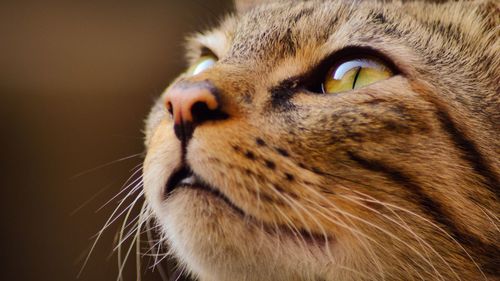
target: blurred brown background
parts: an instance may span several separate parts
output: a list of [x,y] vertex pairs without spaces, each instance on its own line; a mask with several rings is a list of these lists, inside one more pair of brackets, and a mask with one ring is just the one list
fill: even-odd
[[[153,101],[176,75],[185,67],[182,48],[184,35],[214,24],[220,16],[231,9],[230,1],[187,1],[158,0],[152,1],[1,1],[0,3],[0,68],[1,190],[1,219],[0,280],[75,280],[82,264],[81,257],[90,246],[92,236],[98,232],[116,205],[116,201],[97,212],[100,207],[117,192],[131,174],[130,170],[143,160],[139,157],[125,160],[76,177],[80,173],[111,161],[143,151],[141,130],[144,119]],[[104,234],[79,280],[117,280],[117,256],[112,253],[112,243],[118,225],[114,225]],[[134,263],[127,265],[125,280],[136,280]],[[151,261],[145,257],[142,272],[150,272]],[[157,273],[146,273],[144,280],[160,280]]]

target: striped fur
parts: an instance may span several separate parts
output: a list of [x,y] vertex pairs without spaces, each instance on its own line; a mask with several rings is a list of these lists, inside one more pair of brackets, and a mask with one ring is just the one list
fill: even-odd
[[[172,121],[160,98],[147,121],[146,132],[147,155],[144,167],[145,194],[173,254],[193,277],[202,281],[249,280],[342,280],[500,280],[500,7],[496,1],[433,3],[413,2],[338,1],[237,2],[237,12],[225,18],[215,29],[190,37],[187,58],[193,63],[206,48],[219,57],[219,62],[212,68],[194,77],[179,76],[181,83],[212,83],[220,95],[220,101],[229,118],[205,123],[197,127],[184,153],[173,131]],[[394,77],[359,89],[334,95],[313,94],[305,90],[313,69],[328,57],[347,48],[369,49],[387,58],[399,71]],[[164,183],[183,159],[208,183],[218,190],[224,198],[208,195],[203,190],[179,189],[164,200]]]

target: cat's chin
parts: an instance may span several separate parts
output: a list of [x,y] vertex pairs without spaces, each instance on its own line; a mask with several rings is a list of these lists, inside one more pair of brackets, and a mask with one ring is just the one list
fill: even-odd
[[255,280],[295,280],[318,265],[320,260],[325,259],[325,247],[329,247],[330,253],[335,252],[334,245],[331,240],[326,246],[324,239],[320,242],[321,238],[307,237],[303,239],[297,239],[297,235],[281,227],[271,228],[261,223],[256,219],[247,216],[229,203],[223,198],[203,188],[191,187],[181,187],[174,191],[164,203],[157,218],[161,225],[171,248],[176,257],[195,274],[205,278],[201,280],[238,280],[235,276],[245,276],[250,273]]

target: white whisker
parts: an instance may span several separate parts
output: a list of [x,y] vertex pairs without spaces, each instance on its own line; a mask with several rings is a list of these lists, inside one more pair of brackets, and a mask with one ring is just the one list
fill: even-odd
[[87,174],[106,167],[119,162],[134,158],[140,156],[144,154],[142,151],[141,153],[139,153],[124,157],[121,158],[98,166],[94,168],[89,169],[79,173],[71,177],[70,179],[73,180],[77,178]]

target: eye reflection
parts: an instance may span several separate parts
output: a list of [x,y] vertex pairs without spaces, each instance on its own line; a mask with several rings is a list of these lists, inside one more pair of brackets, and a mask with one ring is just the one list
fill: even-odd
[[202,57],[194,64],[191,67],[186,73],[192,76],[199,74],[208,69],[212,67],[217,61],[217,59],[213,56],[208,55]]

